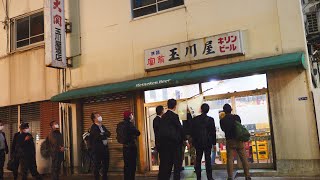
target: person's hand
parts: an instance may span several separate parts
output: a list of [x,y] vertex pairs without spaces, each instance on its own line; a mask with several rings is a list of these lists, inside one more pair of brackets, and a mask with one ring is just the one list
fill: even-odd
[[27,141],[31,139],[31,136],[27,135],[25,138],[25,141]]
[[214,145],[212,151],[215,152],[217,151],[216,146],[217,145]]
[[65,148],[64,147],[60,147],[60,152],[64,152],[65,150]]

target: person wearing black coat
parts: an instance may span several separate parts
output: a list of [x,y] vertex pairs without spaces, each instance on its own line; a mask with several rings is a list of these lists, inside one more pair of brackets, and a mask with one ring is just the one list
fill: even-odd
[[29,124],[28,123],[25,123],[21,124],[22,133],[18,135],[16,146],[16,154],[20,160],[21,164],[22,174],[22,180],[27,180],[28,175],[28,171],[30,171],[33,177],[34,177],[38,180],[42,179],[40,175],[37,170],[36,159],[36,153],[34,140],[30,132]]
[[209,180],[213,180],[212,175],[211,156],[211,152],[212,146],[216,145],[216,130],[214,120],[212,117],[207,116],[207,112],[208,113],[210,108],[208,104],[204,103],[203,105],[202,103],[201,110],[202,114],[196,117],[192,120],[192,128],[191,135],[193,140],[193,144],[196,150],[196,158],[195,169],[197,176],[197,180],[201,180],[201,162],[203,154],[205,154],[205,159],[207,178]]
[[15,133],[13,139],[11,146],[11,148],[10,157],[13,162],[12,165],[13,165],[12,167],[14,180],[17,180],[18,178],[18,170],[20,162],[19,157],[15,154],[17,153],[16,150],[17,143],[18,137],[22,132],[21,125],[19,127],[19,132]]
[[179,180],[180,178],[182,152],[182,148],[184,137],[183,127],[179,119],[179,116],[174,112],[177,105],[177,101],[173,99],[169,99],[167,103],[168,107],[168,111],[162,116],[162,120],[160,124],[159,133],[160,152],[161,156],[160,166],[159,169],[158,180],[168,180],[170,179],[172,167],[174,166],[174,180]]
[[0,121],[0,180],[3,180],[3,172],[5,171],[3,171],[5,159],[5,155],[8,154],[8,147],[6,137],[4,131],[3,133],[4,127],[3,123],[4,122]]
[[126,135],[125,134],[126,139],[126,143],[123,146],[124,167],[124,180],[134,180],[135,178],[136,169],[137,161],[137,137],[140,136],[140,131],[135,127],[134,122],[134,117],[132,112],[130,111],[126,111],[122,114],[124,115],[124,120],[125,126],[124,124]]
[[102,166],[103,171],[103,175],[102,180],[107,180],[108,179],[108,175],[107,175],[109,167],[109,161],[110,157],[107,138],[108,139],[111,135],[111,134],[102,123],[102,118],[100,114],[98,113],[93,113],[92,112],[91,117],[93,123],[90,130],[90,139],[92,151],[94,162],[94,174],[95,180],[99,180],[100,176],[99,172]]
[[156,109],[157,116],[154,118],[153,122],[153,126],[155,138],[155,143],[157,151],[158,151],[159,147],[159,130],[161,119],[161,117],[164,113],[164,107],[162,106],[157,106]]

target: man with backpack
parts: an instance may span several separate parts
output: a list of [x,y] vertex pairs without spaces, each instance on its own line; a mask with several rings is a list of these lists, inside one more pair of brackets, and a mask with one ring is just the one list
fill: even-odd
[[174,112],[178,102],[174,99],[169,99],[167,103],[168,107],[168,111],[163,115],[160,125],[159,131],[160,153],[161,155],[159,171],[158,180],[169,180],[171,175],[172,168],[174,165],[174,180],[180,180],[180,176],[182,157],[182,147],[184,138],[184,134],[182,125],[179,119],[179,115]]
[[134,180],[135,178],[137,159],[137,137],[140,136],[140,131],[135,127],[134,122],[134,117],[132,112],[130,111],[126,111],[123,113],[124,119],[124,121],[120,122],[117,126],[117,139],[120,144],[123,144],[123,148],[124,168],[124,180]]
[[247,159],[243,141],[239,140],[236,130],[236,124],[241,122],[240,116],[231,114],[232,110],[232,108],[229,104],[225,104],[223,107],[223,112],[224,110],[225,115],[220,121],[220,125],[222,130],[225,132],[226,141],[227,157],[227,164],[228,180],[232,180],[233,178],[233,158],[234,160],[233,154],[235,150],[238,154],[242,163],[246,180],[251,180],[251,178],[249,172],[249,167]]
[[192,129],[191,133],[192,139],[193,144],[196,150],[196,158],[195,169],[197,177],[197,180],[201,180],[201,162],[203,154],[204,152],[205,156],[205,160],[207,177],[208,180],[213,180],[212,175],[211,157],[211,153],[212,145],[213,147],[216,143],[216,133],[214,119],[211,117],[207,116],[207,112],[208,113],[210,108],[208,104],[204,103],[201,107],[201,112],[202,114],[196,117],[192,120]]

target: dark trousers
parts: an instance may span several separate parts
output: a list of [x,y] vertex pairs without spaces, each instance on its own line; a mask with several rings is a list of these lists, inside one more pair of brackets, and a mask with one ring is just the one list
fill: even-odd
[[124,146],[123,148],[124,166],[124,180],[134,180],[135,178],[136,169],[137,161],[137,149],[136,145],[131,145],[129,146]]
[[52,180],[59,180],[59,177],[61,168],[61,164],[63,160],[63,153],[58,153],[60,152],[56,153],[52,155],[51,154],[52,161],[51,172]]
[[93,150],[93,154],[94,168],[94,174],[95,180],[99,180],[100,178],[100,170],[102,167],[103,172],[102,179],[104,180],[108,180],[108,175],[107,175],[109,168],[109,158],[110,160],[109,150],[108,146],[104,146],[104,148],[102,149],[97,150]]
[[[17,180],[18,178],[18,172],[20,161],[21,160],[17,157],[14,157],[13,162],[13,172],[14,180]],[[14,156],[13,154],[12,156]]]
[[204,148],[198,148],[200,147],[196,148],[196,157],[195,170],[197,175],[197,179],[200,180],[201,180],[201,162],[203,154],[204,152],[205,156],[205,160],[206,168],[207,178],[208,180],[212,180],[212,174],[211,157],[211,149],[210,147]]
[[169,180],[171,175],[172,169],[174,166],[174,180],[180,180],[181,162],[182,154],[181,149],[182,151],[182,145],[178,145],[165,145],[160,148],[160,165],[159,169],[158,180]]
[[4,169],[3,171],[5,159],[5,151],[4,150],[0,150],[0,180],[3,180],[3,175]]
[[27,180],[28,172],[29,171],[31,172],[32,176],[36,178],[37,180],[41,180],[42,179],[40,175],[37,170],[36,160],[34,156],[30,155],[32,156],[26,156],[20,159],[21,163],[22,171],[22,180]]

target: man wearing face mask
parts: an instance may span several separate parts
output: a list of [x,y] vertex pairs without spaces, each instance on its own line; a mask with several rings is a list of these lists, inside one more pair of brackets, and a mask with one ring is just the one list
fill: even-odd
[[34,141],[32,136],[30,133],[29,123],[24,123],[22,124],[21,125],[22,133],[18,136],[17,140],[16,149],[17,155],[21,162],[22,172],[22,180],[27,180],[28,173],[29,169],[33,177],[37,180],[42,180],[41,176],[40,175],[37,170],[36,159],[36,154]]
[[52,163],[51,168],[51,176],[53,180],[58,180],[59,178],[60,171],[61,167],[61,164],[63,160],[64,145],[63,141],[63,137],[59,129],[59,124],[55,121],[51,121],[53,122],[50,122],[51,131],[47,138],[48,138],[50,152],[51,154]]
[[125,126],[124,124],[126,135],[125,134],[126,139],[126,143],[123,146],[124,167],[124,180],[134,180],[135,178],[136,167],[137,161],[137,137],[140,136],[140,131],[135,127],[134,122],[134,118],[133,113],[129,111],[125,111],[123,115],[124,115],[124,120]]
[[2,131],[4,130],[4,126],[2,121],[0,121],[0,180],[3,180],[3,170],[5,159],[5,154],[8,154],[8,147],[5,135],[6,134]]
[[99,180],[100,178],[99,170],[100,170],[102,166],[103,171],[103,175],[102,180],[107,180],[108,179],[107,174],[109,167],[109,151],[107,139],[111,136],[111,134],[102,123],[102,118],[100,114],[95,112],[91,114],[91,118],[93,123],[91,127],[90,134],[90,139],[94,161],[94,172],[95,180]]
[[13,163],[12,169],[14,178],[14,180],[17,180],[18,178],[18,171],[20,162],[16,152],[17,140],[19,136],[22,132],[21,125],[23,124],[22,122],[19,126],[19,132],[15,133],[13,139],[11,147],[10,158],[12,159]]

